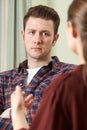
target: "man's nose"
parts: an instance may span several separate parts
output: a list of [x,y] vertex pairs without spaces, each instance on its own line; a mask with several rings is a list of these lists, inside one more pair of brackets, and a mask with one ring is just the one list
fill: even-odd
[[36,33],[34,39],[34,43],[39,44],[41,43],[42,39],[41,35],[38,33]]

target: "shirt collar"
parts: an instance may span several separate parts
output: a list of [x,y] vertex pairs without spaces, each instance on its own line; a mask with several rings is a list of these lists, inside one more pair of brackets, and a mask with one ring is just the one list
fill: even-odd
[[[58,57],[54,56],[52,57],[52,61],[49,62],[47,66],[52,69],[52,68],[58,67],[58,61],[59,63]],[[18,71],[21,72],[19,71],[25,72],[26,70],[27,68],[28,70],[28,60],[26,60],[24,61],[19,64]],[[53,66],[54,66],[55,67],[53,67]]]

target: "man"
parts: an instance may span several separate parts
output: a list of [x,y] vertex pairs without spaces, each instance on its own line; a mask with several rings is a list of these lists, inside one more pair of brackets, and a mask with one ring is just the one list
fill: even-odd
[[64,63],[59,61],[59,60],[56,56],[52,57],[51,56],[51,52],[53,45],[54,47],[56,43],[59,36],[58,32],[59,22],[60,24],[60,19],[56,11],[53,9],[49,7],[41,5],[37,5],[39,6],[32,7],[30,8],[24,17],[23,24],[24,27],[22,32],[21,33],[22,37],[24,41],[25,48],[27,53],[27,60],[23,61],[19,66],[18,68],[3,72],[4,73],[0,73],[0,112],[1,116],[0,121],[0,129],[12,129],[11,123],[11,119],[6,115],[9,111],[9,108],[11,108],[10,97],[11,93],[14,91],[16,86],[19,85],[21,86],[21,89],[25,91],[25,96],[27,96],[31,93],[33,94],[34,98],[34,103],[32,108],[28,111],[27,115],[27,119],[29,123],[30,126],[34,118],[41,101],[44,90],[48,87],[51,82],[55,77],[57,75],[61,73],[63,73],[71,71],[73,67],[73,65]]

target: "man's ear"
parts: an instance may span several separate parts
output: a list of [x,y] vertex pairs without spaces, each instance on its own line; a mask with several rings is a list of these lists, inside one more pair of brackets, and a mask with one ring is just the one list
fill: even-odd
[[71,21],[69,21],[68,24],[68,26],[71,31],[73,37],[76,38],[77,36],[77,31],[75,27],[73,25]]
[[21,33],[22,40],[24,40],[24,30],[22,30]]
[[54,36],[53,45],[54,47],[59,37],[59,34],[57,34]]

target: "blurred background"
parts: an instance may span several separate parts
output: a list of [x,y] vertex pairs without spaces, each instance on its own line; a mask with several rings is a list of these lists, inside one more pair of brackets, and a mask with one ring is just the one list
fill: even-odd
[[14,68],[18,66],[20,62],[26,59],[26,54],[21,36],[21,31],[23,27],[23,18],[25,14],[29,7],[34,6],[40,4],[46,5],[51,7],[55,9],[58,13],[60,17],[61,22],[60,20],[59,35],[60,35],[56,45],[53,49],[52,51],[52,55],[54,55],[58,56],[60,60],[65,62],[70,63],[79,64],[79,60],[77,56],[69,49],[67,42],[66,35],[67,17],[67,11],[69,4],[73,1],[71,0],[65,0],[67,1],[61,0],[62,1],[58,0],[21,0],[0,0],[0,72]]

